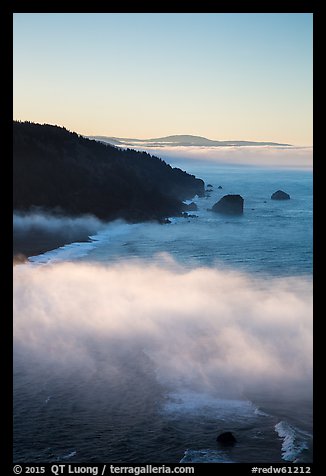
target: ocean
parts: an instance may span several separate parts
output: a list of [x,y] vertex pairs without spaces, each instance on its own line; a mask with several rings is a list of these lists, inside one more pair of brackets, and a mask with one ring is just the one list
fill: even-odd
[[[312,263],[313,180],[311,170],[280,169],[188,163],[186,169],[212,186],[203,198],[193,197],[199,210],[189,213],[196,216],[171,218],[169,224],[146,223],[130,224],[120,221],[105,224],[88,242],[75,243],[29,258],[28,263],[14,265],[14,462],[140,463],[177,463],[206,462],[245,463],[312,462]],[[209,210],[225,194],[239,194],[245,199],[243,216],[224,216]],[[233,447],[220,447],[215,438],[224,431],[232,431],[237,441]],[[277,202],[269,197],[279,188],[290,194],[291,200]]]

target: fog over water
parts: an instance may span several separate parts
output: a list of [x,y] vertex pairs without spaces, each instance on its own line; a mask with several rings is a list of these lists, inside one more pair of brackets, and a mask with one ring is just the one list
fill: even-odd
[[97,348],[97,341],[120,339],[126,344],[130,342],[146,352],[154,362],[159,380],[175,387],[185,385],[191,388],[211,391],[219,395],[240,395],[256,386],[275,385],[289,390],[299,384],[306,390],[311,377],[312,344],[311,339],[311,283],[304,279],[274,279],[267,283],[255,282],[247,276],[234,272],[203,268],[187,270],[168,259],[165,266],[123,262],[115,265],[76,263],[63,263],[44,267],[17,265],[14,272],[15,347],[37,355],[41,361],[58,361],[66,366],[77,365],[84,369],[91,369],[97,365],[88,343]]
[[[132,147],[138,150],[143,150],[160,157],[172,164],[183,163],[183,167],[190,168],[194,165],[202,166],[203,164],[231,166],[253,166],[282,169],[282,168],[311,170],[313,166],[313,147],[308,145],[306,146],[297,146],[293,145],[289,146],[223,146],[216,147],[204,146],[191,146],[167,145],[153,146],[149,144],[137,144],[136,141]],[[126,147],[131,147],[127,143]]]

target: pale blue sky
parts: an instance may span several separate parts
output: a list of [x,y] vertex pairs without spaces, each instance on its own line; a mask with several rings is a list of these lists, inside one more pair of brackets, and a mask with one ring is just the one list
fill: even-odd
[[303,145],[312,145],[312,14],[294,13],[236,14],[170,13],[94,14],[18,13],[14,15],[14,118],[61,125],[82,134],[145,138],[176,134],[192,134],[220,140],[268,140]]

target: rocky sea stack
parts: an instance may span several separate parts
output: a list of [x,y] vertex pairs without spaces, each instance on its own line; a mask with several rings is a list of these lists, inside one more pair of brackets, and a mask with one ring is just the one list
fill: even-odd
[[278,190],[271,195],[271,199],[274,200],[288,200],[290,199],[290,195],[285,192],[281,190]]
[[186,205],[184,206],[185,210],[190,211],[197,211],[198,209],[197,205],[193,202],[192,202],[188,205]]
[[228,432],[224,432],[219,435],[218,435],[216,439],[219,444],[223,446],[233,446],[237,441],[232,432],[226,431]]
[[212,210],[213,211],[219,213],[221,213],[231,215],[239,215],[243,214],[243,207],[244,199],[239,195],[233,195],[229,194],[222,197],[218,202],[213,205]]

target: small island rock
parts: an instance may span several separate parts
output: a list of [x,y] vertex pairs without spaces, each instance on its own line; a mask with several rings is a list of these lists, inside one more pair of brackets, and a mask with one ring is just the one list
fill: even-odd
[[222,186],[220,185],[219,184],[218,189],[222,189]]
[[290,199],[290,195],[285,192],[281,190],[277,190],[279,191],[274,192],[271,197],[272,200],[288,200]]
[[197,211],[198,209],[197,205],[195,204],[197,203],[192,202],[187,206],[187,210],[190,211]]
[[239,195],[233,195],[229,194],[222,197],[218,202],[213,205],[212,210],[212,211],[225,214],[234,215],[239,215],[243,214],[243,207],[244,199]]
[[219,435],[218,435],[216,439],[219,444],[225,446],[233,446],[237,441],[232,432],[228,431],[226,432],[224,432]]

